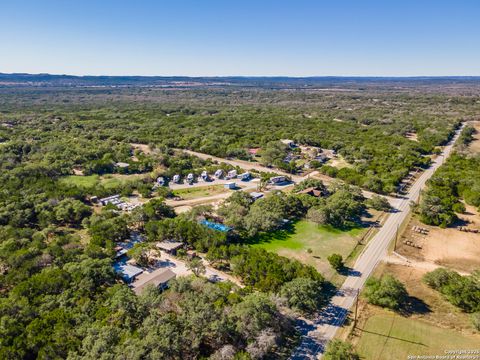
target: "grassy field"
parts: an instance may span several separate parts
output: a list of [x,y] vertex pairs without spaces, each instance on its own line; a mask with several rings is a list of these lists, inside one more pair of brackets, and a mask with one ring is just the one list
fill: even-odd
[[222,185],[214,185],[210,186],[200,187],[196,187],[174,190],[173,192],[175,196],[178,196],[185,200],[195,199],[197,198],[206,197],[223,193],[229,191]]
[[[328,226],[319,226],[312,222],[305,220],[294,223],[290,229],[263,234],[256,239],[251,246],[260,247],[286,257],[292,257],[312,265],[316,267],[319,271],[329,277],[334,274],[326,258],[333,253],[341,254],[346,259],[356,246],[359,236],[366,230],[358,228],[347,231],[338,230]],[[312,249],[310,254],[307,250]]]
[[145,175],[132,174],[134,175],[124,175],[115,174],[102,176],[97,175],[81,176],[73,175],[62,178],[61,181],[62,183],[87,188],[92,187],[100,183],[106,188],[113,188],[131,181],[133,181],[141,178]]
[[61,179],[60,181],[65,184],[67,185],[71,185],[79,187],[83,187],[86,188],[95,186],[100,180],[100,177],[97,175],[82,176],[70,175],[72,176],[67,176]]
[[464,313],[444,299],[440,294],[423,283],[422,278],[427,271],[408,266],[381,263],[374,272],[374,276],[379,277],[385,274],[391,274],[404,284],[410,297],[409,311],[401,314],[392,312],[370,304],[361,296],[359,303],[359,315],[357,328],[352,333],[352,326],[353,314],[350,315],[350,322],[337,333],[338,338],[350,340],[363,359],[374,359],[399,360],[407,359],[407,355],[441,355],[445,349],[471,349],[477,347],[480,343],[480,335],[473,328],[469,314]]
[[395,360],[406,359],[408,355],[444,355],[444,350],[451,349],[473,349],[478,348],[480,341],[480,335],[466,334],[450,329],[446,329],[434,326],[418,320],[402,317],[386,310],[382,310],[379,314],[369,317],[362,330],[360,330],[361,336],[356,348],[362,358],[369,359]]

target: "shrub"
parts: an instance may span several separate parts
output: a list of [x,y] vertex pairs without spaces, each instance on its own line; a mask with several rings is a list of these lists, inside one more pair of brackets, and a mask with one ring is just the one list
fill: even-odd
[[336,271],[340,271],[344,266],[344,264],[342,256],[338,254],[331,254],[333,255],[328,256],[327,260],[328,260],[330,264]]
[[471,320],[473,325],[477,331],[480,331],[480,312],[475,312],[477,313],[472,314]]
[[373,278],[368,279],[366,283],[365,295],[369,303],[380,306],[396,310],[400,308],[407,298],[408,296],[407,292],[403,284],[391,275],[385,275],[379,279]]
[[331,341],[327,347],[322,359],[329,360],[356,360],[360,359],[358,355],[354,351],[352,345],[337,339]]

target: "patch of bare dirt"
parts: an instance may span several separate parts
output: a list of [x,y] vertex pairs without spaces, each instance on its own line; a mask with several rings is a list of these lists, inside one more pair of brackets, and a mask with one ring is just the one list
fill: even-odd
[[135,149],[142,151],[143,153],[148,155],[153,153],[152,149],[147,144],[131,143],[130,145]]
[[410,140],[418,142],[418,135],[416,133],[412,132],[407,132],[409,133],[406,133],[405,137]]
[[470,152],[475,153],[480,153],[480,121],[474,121],[473,123],[472,121],[472,126],[476,129],[477,133],[473,135],[474,139],[470,144],[468,149],[469,149]]
[[[405,231],[397,242],[397,252],[402,255],[417,261],[421,261],[430,262],[447,267],[466,272],[471,272],[480,268],[480,233],[474,233],[475,230],[480,230],[480,216],[475,208],[467,205],[467,213],[459,216],[462,221],[457,226],[444,229],[437,227],[424,225],[414,218],[412,218]],[[462,231],[460,229],[468,229],[473,232]],[[427,230],[422,233],[419,228]]]

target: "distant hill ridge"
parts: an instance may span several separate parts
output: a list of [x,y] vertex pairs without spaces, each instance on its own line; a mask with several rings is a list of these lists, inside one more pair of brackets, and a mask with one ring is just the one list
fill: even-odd
[[417,85],[480,84],[480,77],[470,76],[422,77],[347,77],[335,76],[301,77],[287,77],[283,76],[263,77],[236,76],[208,77],[166,76],[85,76],[17,73],[0,73],[0,86],[4,87],[15,86],[30,86],[53,87],[61,86],[78,87],[111,87],[134,86],[187,87],[222,86],[261,87],[276,88],[302,88],[351,86],[356,87],[364,85],[397,85],[401,86],[410,85]]

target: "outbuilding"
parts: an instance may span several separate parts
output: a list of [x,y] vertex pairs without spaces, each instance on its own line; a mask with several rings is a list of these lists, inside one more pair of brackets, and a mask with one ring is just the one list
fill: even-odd
[[128,168],[129,166],[129,164],[124,162],[116,162],[115,165],[116,167],[121,168]]
[[156,247],[170,254],[175,255],[176,255],[177,250],[182,247],[183,247],[184,244],[181,242],[165,241],[160,242],[156,243]]
[[227,182],[229,183],[225,183],[224,186],[227,189],[233,190],[237,188],[235,187],[237,187],[235,182]]
[[263,197],[264,195],[263,193],[259,192],[251,192],[250,195],[254,201],[255,201]]

